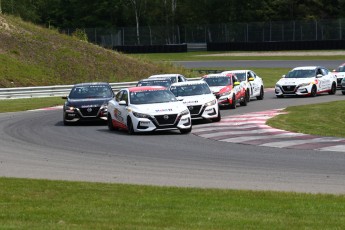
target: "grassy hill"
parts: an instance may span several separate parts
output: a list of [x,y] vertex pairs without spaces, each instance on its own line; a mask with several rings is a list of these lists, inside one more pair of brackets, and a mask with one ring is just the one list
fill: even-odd
[[183,69],[172,66],[171,64],[157,63],[147,60],[128,56],[114,51],[105,49],[96,45],[80,40],[76,38],[58,33],[56,30],[51,30],[23,21],[19,18],[11,16],[0,14],[0,87],[10,87],[73,84],[81,82],[95,81],[118,82],[139,80],[153,74],[162,73],[181,73],[188,76],[190,73]]

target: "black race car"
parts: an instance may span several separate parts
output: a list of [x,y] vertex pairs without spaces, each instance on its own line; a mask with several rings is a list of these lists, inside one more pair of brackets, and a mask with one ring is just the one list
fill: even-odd
[[63,121],[64,125],[68,125],[77,122],[81,120],[107,120],[107,107],[108,101],[114,97],[114,93],[111,87],[108,83],[100,82],[96,82],[94,83],[83,83],[74,85],[70,92],[69,96],[61,98],[66,99],[63,108]]

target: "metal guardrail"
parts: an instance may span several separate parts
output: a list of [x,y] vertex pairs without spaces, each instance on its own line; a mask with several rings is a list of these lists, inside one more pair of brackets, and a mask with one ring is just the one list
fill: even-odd
[[[10,99],[29,98],[52,97],[59,97],[68,95],[73,85],[57,85],[55,86],[51,86],[29,87],[6,88],[0,88],[0,100],[3,99]],[[136,85],[137,81],[133,82],[110,83],[111,86],[114,92],[116,92],[123,88],[132,87]],[[197,80],[201,78],[199,78],[190,78],[187,80]]]

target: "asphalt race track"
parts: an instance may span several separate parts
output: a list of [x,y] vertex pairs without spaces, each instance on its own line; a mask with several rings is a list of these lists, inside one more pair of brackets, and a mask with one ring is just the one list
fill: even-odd
[[[311,150],[281,149],[223,142],[206,139],[193,134],[182,135],[178,132],[163,132],[150,134],[129,136],[126,132],[120,131],[110,132],[103,123],[87,123],[75,126],[64,126],[62,122],[62,110],[54,110],[32,111],[0,114],[0,176],[14,177],[56,179],[61,180],[89,181],[195,187],[285,191],[290,191],[314,193],[345,193],[345,153],[316,151]],[[221,110],[223,117],[236,114],[282,108],[287,106],[341,100],[345,98],[339,91],[336,95],[324,95],[313,98],[289,98],[277,99],[274,95],[272,89],[265,93],[265,99],[261,101],[252,101],[245,107],[239,107],[235,110]],[[202,124],[195,123],[194,128]]]

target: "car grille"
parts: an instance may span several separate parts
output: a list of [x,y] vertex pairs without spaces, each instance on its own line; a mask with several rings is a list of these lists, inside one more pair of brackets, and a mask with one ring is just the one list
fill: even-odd
[[190,110],[191,115],[195,115],[199,114],[201,107],[201,105],[196,105],[194,106],[188,106],[189,112]]
[[173,125],[175,123],[177,116],[177,114],[170,114],[168,115],[159,115],[155,116],[155,118],[159,125]]
[[282,86],[284,92],[289,93],[293,93],[295,90],[296,86],[294,85],[289,85],[285,86]]
[[93,117],[97,116],[98,112],[100,108],[101,107],[94,107],[90,108],[80,108],[80,110],[81,114],[85,117]]

